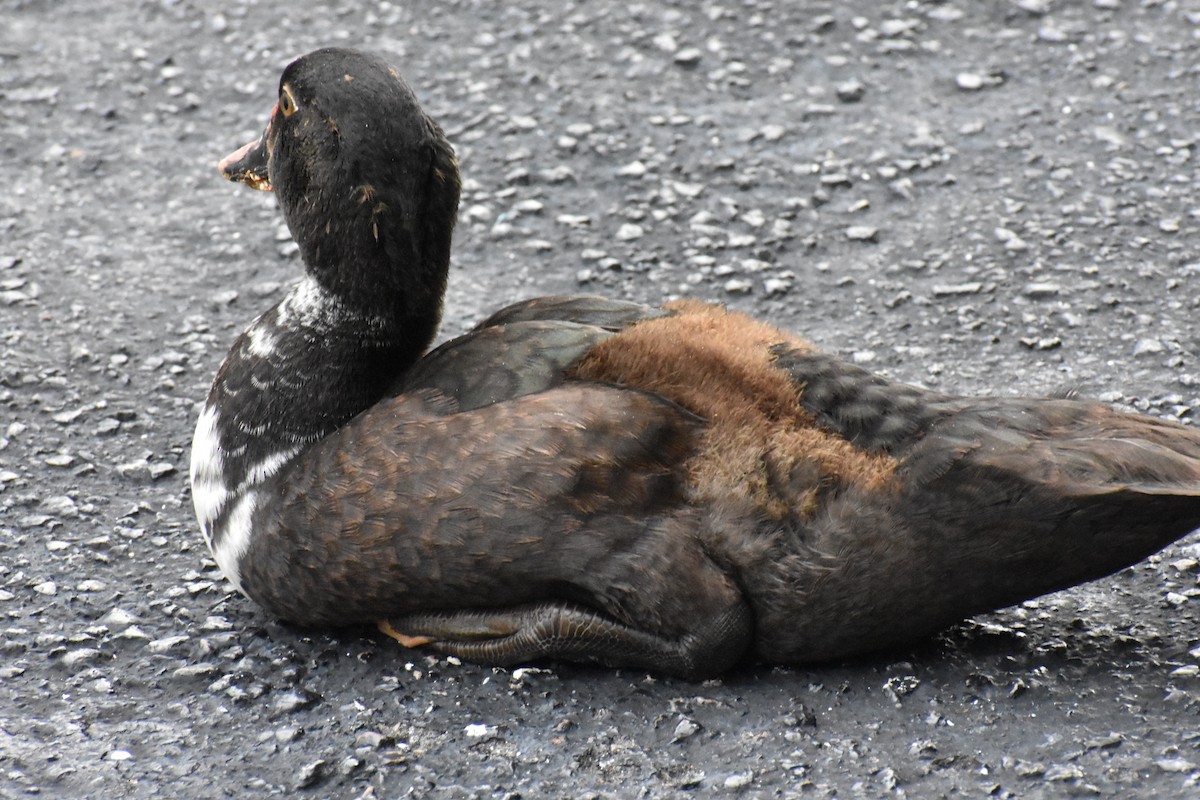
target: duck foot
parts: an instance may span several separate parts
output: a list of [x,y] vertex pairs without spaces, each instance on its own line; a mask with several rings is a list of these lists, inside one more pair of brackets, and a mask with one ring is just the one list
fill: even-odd
[[[610,666],[643,668],[697,680],[723,671],[742,657],[753,631],[749,609],[740,603],[698,626],[695,631],[675,639],[641,631],[584,608],[564,603],[544,603],[503,609],[414,613],[378,623],[381,630],[402,643],[416,642],[444,655],[452,655],[482,663],[504,666],[546,659],[593,662]],[[396,633],[398,629],[414,632],[409,635]]]

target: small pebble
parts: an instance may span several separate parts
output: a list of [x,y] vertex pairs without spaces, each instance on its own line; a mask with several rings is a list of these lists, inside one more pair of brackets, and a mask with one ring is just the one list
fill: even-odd
[[75,518],[80,517],[80,512],[74,500],[67,496],[62,495],[46,498],[41,504],[42,509],[54,515],[62,517]]
[[93,660],[100,655],[100,650],[93,648],[82,648],[68,652],[63,655],[61,661],[65,666],[72,667],[76,667]]
[[933,294],[938,297],[958,296],[974,294],[979,294],[982,290],[982,283],[978,282],[969,282],[960,284],[949,284],[935,285],[932,290]]
[[121,476],[128,479],[139,480],[148,480],[150,475],[149,470],[149,462],[143,458],[138,460],[117,465],[116,472]]
[[388,739],[383,734],[375,731],[361,731],[355,738],[355,742],[356,746],[377,749],[385,743]]
[[983,77],[975,73],[967,72],[961,72],[956,77],[956,84],[959,89],[966,91],[976,91],[984,87],[984,82]]
[[127,626],[140,621],[139,618],[131,613],[120,608],[114,608],[98,621],[102,624],[112,627],[120,627]]
[[900,19],[893,18],[883,20],[879,25],[879,31],[882,36],[889,38],[894,38],[903,35],[916,28],[919,24],[918,20],[912,19]]
[[156,481],[162,478],[177,473],[177,468],[172,464],[161,462],[151,462],[148,466],[148,471],[151,479]]
[[644,234],[644,229],[639,225],[632,223],[625,223],[620,226],[616,232],[615,236],[617,240],[624,241],[630,241],[641,238]]
[[1039,351],[1048,351],[1061,347],[1063,343],[1060,337],[1054,336],[1048,337],[1023,337],[1019,340],[1022,345],[1032,350]]
[[1128,143],[1126,137],[1116,129],[1110,126],[1097,125],[1093,127],[1092,131],[1094,138],[1115,148],[1125,147]]
[[699,731],[700,727],[697,723],[690,719],[684,717],[677,725],[674,730],[673,735],[672,742],[679,742],[688,739]]
[[1029,246],[1027,242],[1014,232],[1008,229],[1000,227],[995,229],[995,234],[998,240],[1002,242],[1006,250],[1010,252],[1023,252],[1028,250]]
[[656,47],[666,52],[671,53],[677,52],[678,48],[678,43],[675,37],[669,32],[664,31],[654,36],[653,41]]
[[303,729],[298,726],[293,725],[278,727],[274,732],[274,739],[280,743],[284,744],[298,740],[303,734]]
[[788,293],[792,287],[794,279],[781,277],[767,278],[764,282],[764,291],[767,296],[773,296],[782,295]]
[[635,161],[624,166],[617,170],[618,175],[624,177],[643,177],[647,172],[647,168],[645,164],[640,161]]
[[1042,16],[1049,12],[1051,4],[1051,0],[1010,0],[1019,8],[1034,16]]
[[775,142],[782,138],[786,133],[786,127],[776,124],[769,124],[762,127],[760,133],[764,140],[768,142]]
[[1024,295],[1032,299],[1044,299],[1051,298],[1058,295],[1062,292],[1062,286],[1057,283],[1044,282],[1040,283],[1034,283],[1026,284],[1023,290]]
[[207,662],[199,662],[199,663],[187,665],[178,668],[172,673],[175,678],[187,679],[210,676],[218,672],[218,667],[214,664]]
[[316,703],[318,698],[316,696],[306,692],[288,691],[276,697],[273,703],[273,708],[276,712],[283,713],[293,713],[309,707]]
[[314,786],[323,781],[326,764],[326,760],[320,759],[302,766],[297,773],[296,784],[296,788],[301,789],[306,789]]
[[862,82],[856,79],[852,79],[837,85],[835,91],[838,99],[846,103],[854,103],[860,101],[865,94],[866,88]]
[[730,790],[738,790],[750,785],[753,779],[753,773],[748,771],[741,773],[737,773],[727,776],[723,783],[725,789]]
[[480,723],[472,723],[464,727],[464,734],[469,738],[481,738],[493,735],[497,732],[496,726],[490,726]]
[[1133,350],[1133,356],[1152,355],[1159,355],[1165,351],[1165,347],[1161,340],[1154,338],[1144,338],[1138,340]]
[[185,642],[189,641],[190,637],[186,635],[175,635],[157,639],[148,643],[147,647],[150,652],[156,654],[165,653],[177,647]]
[[61,412],[52,415],[52,419],[56,422],[63,425],[68,425],[72,423],[82,415],[86,411],[85,407],[72,410]]
[[113,637],[118,639],[133,640],[145,640],[149,639],[149,635],[136,625],[130,625]]
[[1078,766],[1070,765],[1055,764],[1048,767],[1044,775],[1045,781],[1067,782],[1071,782],[1080,780],[1084,777],[1084,773]]

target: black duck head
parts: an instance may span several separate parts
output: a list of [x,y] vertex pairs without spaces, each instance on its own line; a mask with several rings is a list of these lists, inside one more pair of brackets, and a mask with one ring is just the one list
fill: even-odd
[[439,126],[421,108],[414,93],[395,68],[378,57],[353,50],[328,48],[317,50],[290,63],[280,79],[278,98],[262,136],[223,159],[218,167],[227,178],[263,190],[274,191],[310,274],[322,287],[365,312],[385,318],[424,316],[432,309],[439,318],[460,191],[460,180],[454,152]]

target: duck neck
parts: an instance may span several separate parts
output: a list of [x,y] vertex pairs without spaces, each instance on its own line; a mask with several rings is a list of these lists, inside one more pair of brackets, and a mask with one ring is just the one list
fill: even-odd
[[456,174],[450,168],[447,179],[427,181],[438,190],[423,192],[424,204],[415,204],[399,190],[404,186],[390,177],[378,189],[340,173],[326,182],[347,190],[311,191],[310,176],[289,176],[279,193],[280,205],[305,263],[306,277],[282,302],[256,320],[234,346],[216,378],[208,404],[230,419],[222,440],[278,452],[320,439],[380,398],[389,385],[412,366],[433,341],[440,320],[449,266],[449,254],[458,197]]
[[413,360],[431,343],[439,323],[448,276],[450,243],[454,222],[452,209],[448,219],[424,229],[412,223],[416,216],[398,213],[369,186],[359,185],[354,192],[355,197],[368,196],[368,200],[323,208],[319,204],[327,195],[319,195],[315,204],[297,211],[285,205],[285,214],[309,275],[328,299],[329,306],[336,303],[362,317],[403,321],[404,339],[417,349]]

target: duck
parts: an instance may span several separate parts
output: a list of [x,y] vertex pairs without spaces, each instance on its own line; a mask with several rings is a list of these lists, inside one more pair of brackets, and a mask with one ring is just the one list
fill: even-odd
[[654,307],[593,296],[547,296],[515,303],[436,348],[461,187],[454,149],[395,67],[382,57],[350,49],[326,48],[302,56],[285,67],[263,135],[219,161],[224,178],[273,193],[303,260],[303,277],[235,339],[199,412],[191,455],[190,488],[198,523],[215,562],[234,587],[276,618],[304,627],[375,625],[403,645],[498,666],[545,662],[582,662],[701,680],[748,662],[799,665],[845,660],[918,642],[964,619],[1114,573],[1200,528],[1200,430],[1076,398],[965,397],[898,382],[826,353],[791,333],[720,306],[685,299]]

